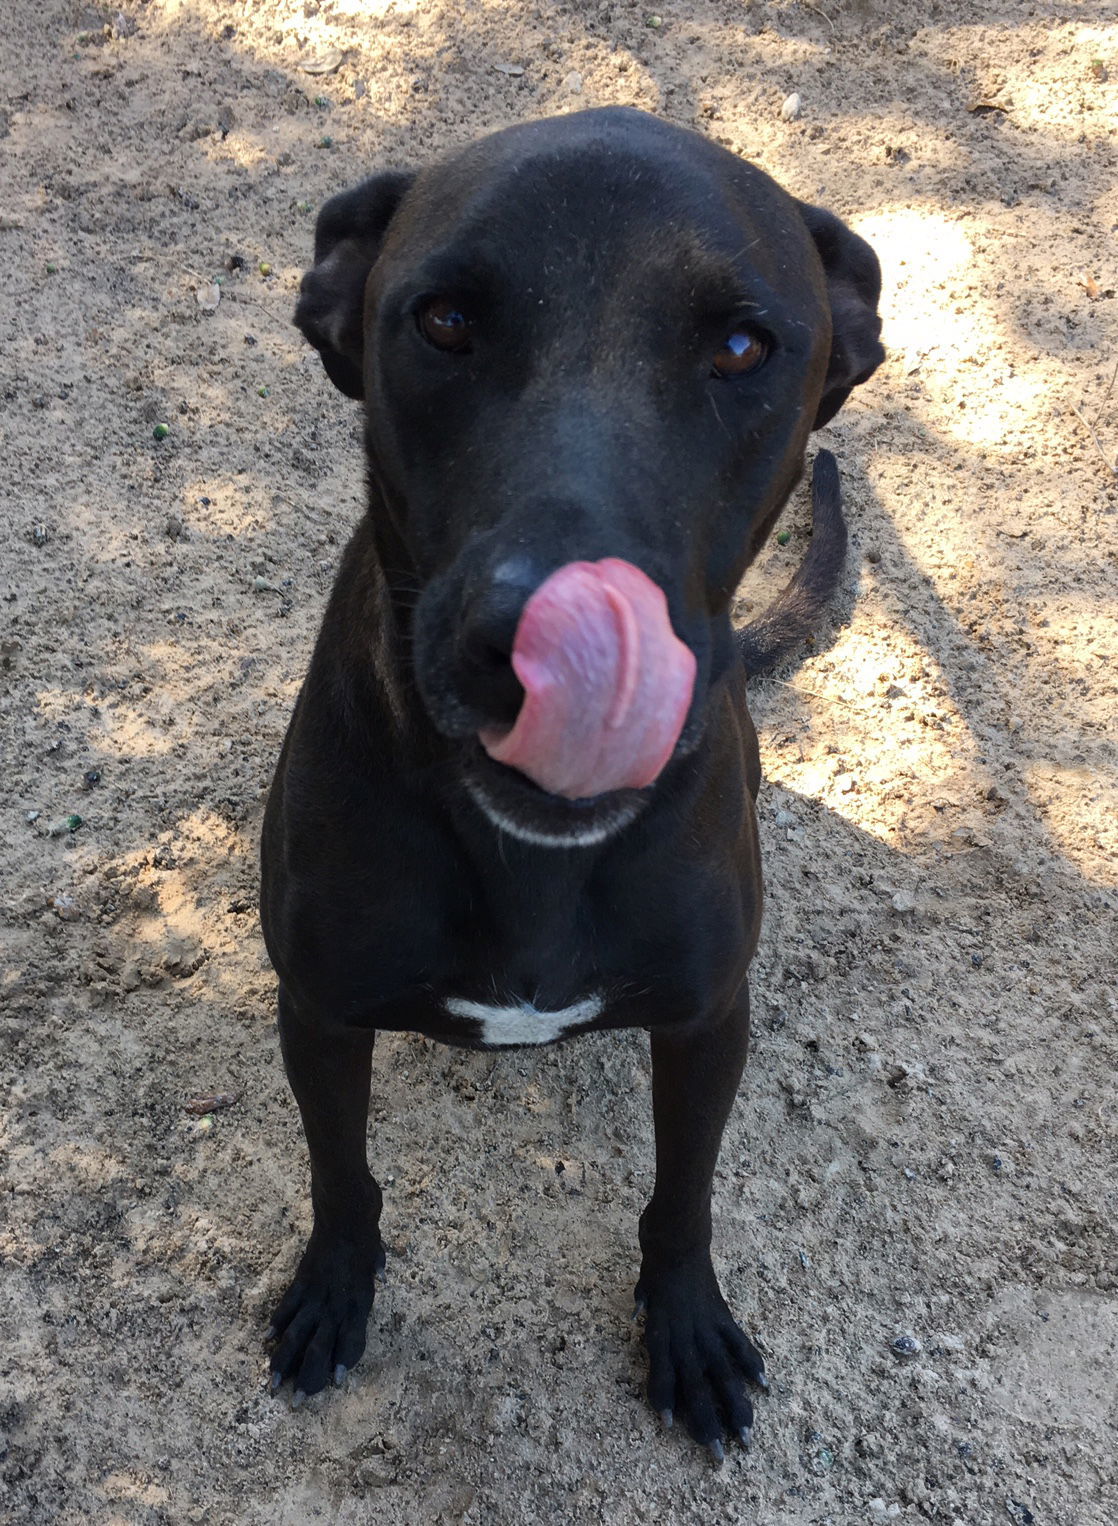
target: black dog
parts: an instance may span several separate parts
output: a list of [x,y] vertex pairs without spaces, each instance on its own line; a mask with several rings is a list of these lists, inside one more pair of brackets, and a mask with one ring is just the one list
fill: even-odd
[[802,472],[806,439],[880,363],[877,258],[831,214],[795,201],[762,173],[702,137],[631,110],[607,109],[509,128],[419,173],[381,173],[324,206],[296,317],[339,389],[364,401],[370,505],[346,552],[279,764],[264,823],[262,917],[278,980],[281,1046],[310,1147],[314,1229],[294,1280],[271,1321],[273,1386],[291,1377],[297,1403],[359,1360],[383,1249],[378,1227],[383,1197],[365,1159],[374,1030],[408,1030],[467,1047],[545,1043],[580,1031],[638,1026],[651,1029],[657,1178],[639,1230],[651,1404],[667,1418],[677,1409],[718,1458],[726,1429],[747,1439],[753,1416],[744,1381],[766,1386],[762,1359],[733,1321],[710,1260],[712,1173],[748,1047],[747,969],[758,935],[762,887],[753,807],[760,769],[744,678],[796,639],[834,587],[846,545],[833,458],[819,454],[813,552],[774,610],[737,643],[728,614],[736,587]]

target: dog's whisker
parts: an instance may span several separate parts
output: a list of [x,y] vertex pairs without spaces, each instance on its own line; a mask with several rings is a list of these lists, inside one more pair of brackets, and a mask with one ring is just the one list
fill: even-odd
[[713,393],[707,392],[708,399],[717,422],[725,435],[730,439],[730,433],[719,412],[715,398]]

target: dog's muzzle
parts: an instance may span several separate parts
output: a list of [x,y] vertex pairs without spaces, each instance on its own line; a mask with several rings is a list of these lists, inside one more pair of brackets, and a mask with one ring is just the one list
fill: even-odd
[[521,772],[545,791],[573,801],[626,789],[642,789],[654,782],[673,753],[691,705],[696,671],[695,655],[673,632],[664,591],[632,563],[612,557],[598,562],[572,562],[558,569],[529,597],[518,622],[509,661],[524,697],[512,728],[485,727],[478,736],[489,757]]

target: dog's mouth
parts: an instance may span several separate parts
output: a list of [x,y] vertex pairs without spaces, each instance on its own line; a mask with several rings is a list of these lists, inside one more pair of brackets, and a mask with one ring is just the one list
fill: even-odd
[[649,803],[651,789],[622,788],[585,797],[569,798],[544,790],[521,771],[496,761],[479,742],[465,742],[459,761],[460,776],[468,795],[491,824],[516,839],[538,846],[561,848],[584,848],[601,844],[633,822]]
[[546,846],[590,846],[620,831],[643,810],[669,760],[691,749],[701,727],[695,704],[699,662],[692,647],[675,634],[664,589],[635,564],[618,558],[565,563],[525,593],[516,586],[517,562],[499,563],[496,576],[465,600],[459,582],[431,583],[419,612],[416,673],[434,727],[456,745],[457,770],[470,797],[492,824],[522,840]]
[[536,589],[522,609],[509,661],[524,696],[512,726],[481,728],[478,739],[490,758],[519,772],[546,793],[575,803],[651,786],[673,754],[692,704],[697,662],[690,648],[674,633],[664,591],[635,565],[613,557],[597,562],[573,562],[559,568]]

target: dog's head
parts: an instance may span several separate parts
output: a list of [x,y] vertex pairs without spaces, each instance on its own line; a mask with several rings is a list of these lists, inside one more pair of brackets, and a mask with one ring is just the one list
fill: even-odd
[[[364,401],[374,515],[384,514],[398,569],[421,588],[411,625],[415,668],[425,707],[436,730],[462,742],[462,763],[476,798],[508,829],[542,841],[595,841],[633,814],[670,753],[688,751],[701,732],[710,688],[731,661],[730,603],[739,580],[801,472],[807,438],[880,363],[877,261],[869,247],[831,214],[795,201],[760,171],[702,137],[629,109],[605,109],[509,128],[417,173],[383,173],[328,202],[317,221],[315,263],[304,279],[296,319],[339,389]],[[549,696],[567,684],[567,708],[560,717]],[[570,638],[574,657],[549,650]]]

